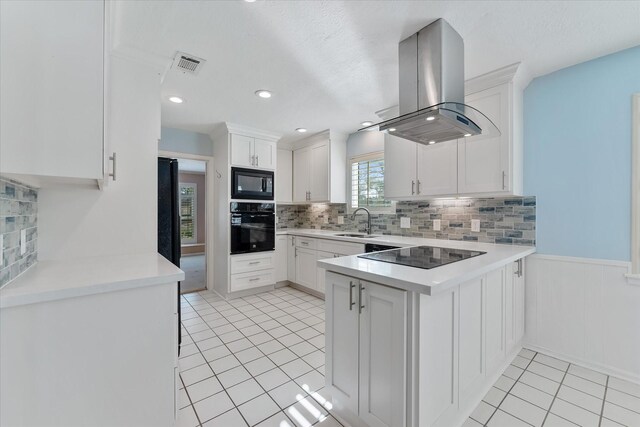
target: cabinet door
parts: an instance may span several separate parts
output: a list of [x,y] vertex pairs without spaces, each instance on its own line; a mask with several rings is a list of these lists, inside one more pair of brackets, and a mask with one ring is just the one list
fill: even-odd
[[296,248],[296,283],[311,289],[316,289],[316,251],[300,248]]
[[416,143],[411,141],[388,135],[384,135],[385,166],[384,189],[385,198],[407,198],[415,195],[417,174],[416,171]]
[[416,194],[420,196],[454,195],[458,192],[457,185],[458,176],[457,153],[458,145],[456,140],[430,145],[417,144],[417,165],[418,177],[416,187]]
[[359,416],[368,426],[377,427],[406,426],[406,374],[407,292],[401,290],[361,281],[360,302],[362,312],[360,320],[360,351]]
[[295,241],[294,236],[287,236],[287,279],[291,282],[296,282],[296,259],[295,252],[296,254]]
[[275,181],[276,191],[276,201],[279,203],[290,203],[294,200],[292,198],[293,158],[292,160],[293,153],[289,150],[277,149],[277,164]]
[[254,138],[241,135],[231,134],[231,163],[233,166],[250,167],[254,167],[254,154],[253,152]]
[[309,184],[311,161],[310,153],[312,153],[308,147],[303,149],[295,150],[293,153],[293,198],[294,202],[308,202],[307,197],[309,189]]
[[267,169],[274,170],[276,165],[277,150],[275,141],[270,141],[258,139],[255,139],[254,145],[254,149],[253,153],[255,156],[255,166],[263,169]]
[[281,235],[276,237],[275,248],[275,278],[276,282],[287,280],[287,237],[289,237],[285,235]]
[[104,177],[103,165],[104,133],[103,53],[104,1],[80,2],[1,2],[0,4],[0,124],[0,170],[4,173],[100,180]]
[[328,142],[311,148],[311,161],[309,191],[310,189],[310,200],[314,202],[328,202],[330,197],[329,190],[329,155],[330,155]]
[[505,287],[504,278],[505,268],[490,272],[486,276],[486,282],[485,293],[486,297],[485,308],[485,322],[486,326],[485,337],[485,346],[486,372],[491,372],[498,368],[504,360],[506,356],[505,347],[505,327],[504,323],[505,315]]
[[[326,270],[318,266],[316,269],[317,273],[316,289],[320,292],[325,293],[325,282]],[[330,252],[317,251],[317,260],[328,259],[332,259],[338,255]]]
[[483,289],[482,279],[476,279],[460,284],[459,297],[459,371],[458,378],[460,407],[470,400],[476,399],[478,393],[484,385],[485,373],[485,367],[483,355],[484,342]]
[[350,303],[357,300],[357,289],[356,280],[330,272],[327,272],[326,279],[326,363],[325,369],[326,383],[333,400],[335,406],[349,410],[354,416],[358,414],[358,365],[359,317],[357,305]]
[[492,120],[501,132],[501,136],[479,135],[459,140],[458,167],[459,173],[458,186],[459,194],[491,192],[507,192],[511,190],[511,181],[509,164],[510,160],[510,149],[509,145],[511,132],[510,125],[509,85],[503,85],[466,96],[466,103],[476,108]]

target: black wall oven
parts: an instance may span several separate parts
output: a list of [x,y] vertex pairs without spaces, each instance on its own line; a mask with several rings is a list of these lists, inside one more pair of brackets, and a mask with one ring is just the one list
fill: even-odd
[[251,169],[237,168],[231,168],[231,199],[273,200],[274,200],[274,172]]
[[237,254],[275,250],[275,207],[274,203],[257,203],[231,202],[230,207],[231,216],[230,227],[230,254]]

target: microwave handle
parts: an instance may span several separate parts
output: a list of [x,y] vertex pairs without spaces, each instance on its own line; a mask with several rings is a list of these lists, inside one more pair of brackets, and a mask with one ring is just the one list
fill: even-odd
[[261,179],[262,183],[262,192],[266,192],[267,185],[266,178],[263,178]]

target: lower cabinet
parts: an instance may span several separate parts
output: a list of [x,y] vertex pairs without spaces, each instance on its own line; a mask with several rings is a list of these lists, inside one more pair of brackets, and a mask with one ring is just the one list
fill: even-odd
[[280,235],[276,236],[275,245],[275,280],[277,284],[277,282],[286,281],[288,277],[287,267],[287,249],[288,251],[287,240],[288,236],[284,235]]
[[327,321],[327,352],[326,381],[331,390],[335,405],[341,410],[341,414],[354,425],[377,427],[406,425],[407,331],[407,292],[329,272],[326,276]]
[[296,267],[296,279],[295,283],[297,283],[308,288],[315,290],[316,288],[317,275],[316,268],[316,251],[312,249],[306,249],[298,247],[296,249],[295,265]]
[[296,264],[295,255],[296,251],[295,244],[295,236],[286,236],[287,240],[287,250],[286,254],[287,266],[287,280],[291,282],[296,282]]
[[275,284],[276,280],[276,266],[274,266],[276,253],[273,251],[233,255],[230,256],[230,284],[229,288],[230,292],[242,291],[254,288]]

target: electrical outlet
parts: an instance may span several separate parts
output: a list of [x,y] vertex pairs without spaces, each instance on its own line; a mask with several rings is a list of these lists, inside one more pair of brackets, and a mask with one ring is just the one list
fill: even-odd
[[440,231],[441,229],[441,220],[439,219],[434,219],[433,222],[433,230],[436,231]]
[[410,228],[411,226],[411,222],[410,217],[401,217],[400,220],[400,227],[403,228]]
[[24,230],[21,230],[20,241],[20,254],[23,255],[26,253],[26,229],[22,229]]
[[337,219],[337,223],[340,225],[344,224],[344,216],[338,216]]
[[480,220],[478,219],[472,219],[471,222],[471,231],[474,232],[479,232],[480,230]]

